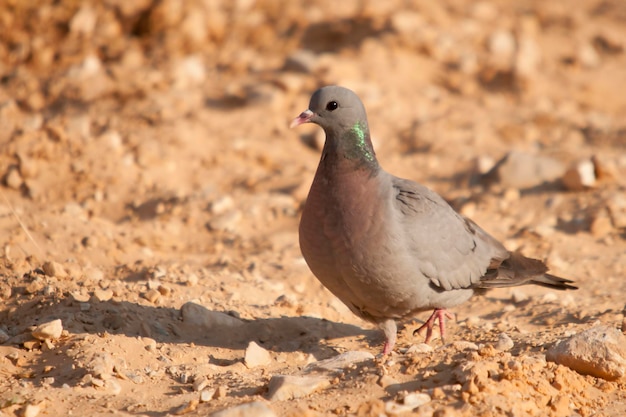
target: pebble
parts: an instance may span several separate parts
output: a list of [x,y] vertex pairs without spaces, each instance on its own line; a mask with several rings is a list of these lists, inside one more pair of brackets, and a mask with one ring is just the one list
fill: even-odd
[[212,388],[210,389],[205,389],[201,390],[200,395],[200,402],[205,402],[203,403],[209,402],[214,398],[216,393],[216,389]]
[[518,304],[526,301],[530,298],[529,297],[526,293],[518,289],[513,289],[511,292],[511,299],[513,303]]
[[84,303],[89,301],[91,297],[88,293],[84,293],[79,291],[76,291],[71,293],[72,297],[76,302],[80,303]]
[[306,366],[305,372],[310,372],[314,370],[320,370],[335,371],[343,369],[360,362],[374,359],[374,355],[368,352],[362,351],[348,351],[331,358],[314,362]]
[[414,392],[406,394],[402,400],[402,404],[395,401],[389,401],[385,403],[385,412],[390,415],[393,416],[400,414],[407,413],[412,411],[416,408],[428,403],[431,401],[431,397],[425,393]]
[[62,278],[67,276],[67,273],[61,264],[53,261],[47,261],[41,266],[46,276]]
[[148,289],[143,295],[143,297],[151,303],[155,304],[159,301],[161,297],[161,293],[158,290],[154,289]]
[[271,408],[263,402],[259,401],[254,401],[249,403],[239,405],[221,411],[215,412],[208,416],[212,417],[278,417]]
[[17,166],[9,168],[5,177],[5,183],[8,187],[16,190],[20,188],[24,182],[22,177],[19,172]]
[[115,380],[113,379],[109,379],[104,381],[104,387],[107,391],[109,393],[113,395],[118,395],[121,393],[122,389],[121,385]]
[[22,412],[22,416],[25,417],[36,417],[41,411],[41,406],[39,405],[31,404],[27,404],[24,408]]
[[573,191],[582,191],[586,189],[594,187],[596,183],[596,177],[595,173],[596,169],[594,162],[590,159],[587,159],[580,161],[566,171],[561,178],[562,182],[566,189]]
[[59,318],[39,325],[31,332],[32,336],[39,340],[44,340],[51,339],[55,340],[61,337],[63,329],[62,322]]
[[503,351],[507,351],[511,350],[514,346],[514,342],[513,341],[509,335],[505,333],[501,333],[498,338],[498,340],[494,346],[496,350]]
[[184,322],[201,327],[205,329],[212,329],[216,327],[237,327],[242,326],[244,322],[227,314],[215,311],[209,310],[202,306],[193,302],[186,302],[181,308],[182,317]]
[[99,288],[94,291],[94,296],[98,301],[103,302],[110,301],[113,296],[113,291],[110,289],[101,289]]
[[268,365],[271,363],[272,359],[270,354],[267,350],[260,346],[255,342],[251,341],[248,345],[245,351],[244,359],[244,363],[246,367],[250,369],[255,367]]
[[547,351],[545,359],[568,367],[584,375],[590,375],[610,381],[626,377],[626,336],[615,328],[603,325],[598,325],[560,342]]
[[279,375],[273,375],[269,382],[268,389],[268,399],[271,401],[281,401],[299,398],[306,396],[314,392],[325,388],[330,385],[330,381],[326,378],[313,376],[301,376]]
[[420,344],[415,344],[410,346],[406,351],[405,353],[407,354],[416,353],[424,353],[431,352],[433,351],[433,347],[425,343],[418,343]]

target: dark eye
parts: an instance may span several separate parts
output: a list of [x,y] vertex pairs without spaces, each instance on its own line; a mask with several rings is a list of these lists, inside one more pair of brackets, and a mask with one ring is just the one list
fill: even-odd
[[331,111],[333,111],[338,108],[338,103],[335,101],[329,101],[326,106],[326,110]]

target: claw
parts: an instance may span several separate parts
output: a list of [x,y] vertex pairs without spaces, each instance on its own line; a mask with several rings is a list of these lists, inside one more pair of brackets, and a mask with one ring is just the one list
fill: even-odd
[[453,320],[455,318],[454,314],[449,312],[443,308],[436,308],[431,315],[427,321],[421,326],[413,332],[413,335],[422,333],[425,328],[426,330],[426,334],[425,343],[429,343],[432,337],[433,333],[433,328],[435,324],[435,321],[438,321],[441,338],[444,345],[445,343],[445,319]]

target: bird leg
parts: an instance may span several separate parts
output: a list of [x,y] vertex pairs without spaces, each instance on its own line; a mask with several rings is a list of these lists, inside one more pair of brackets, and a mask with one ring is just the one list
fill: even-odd
[[397,338],[397,327],[395,322],[393,319],[388,319],[378,325],[383,331],[385,335],[386,339],[383,350],[382,355],[385,356],[391,353],[395,345]]
[[416,333],[421,334],[425,327],[427,332],[426,334],[425,343],[429,343],[432,337],[433,333],[433,328],[437,320],[439,324],[440,335],[443,343],[445,344],[445,320],[446,318],[451,320],[455,318],[454,314],[449,312],[444,308],[436,308],[431,315],[427,321],[421,326],[413,332],[414,336]]

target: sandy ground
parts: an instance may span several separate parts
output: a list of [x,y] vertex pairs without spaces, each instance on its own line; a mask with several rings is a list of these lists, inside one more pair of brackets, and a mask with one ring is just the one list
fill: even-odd
[[[626,3],[619,0],[581,0],[577,2],[509,1],[213,1],[4,1],[0,11],[0,195],[0,336],[0,415],[204,415],[258,399],[279,415],[400,415],[393,407],[411,392],[427,393],[431,401],[404,414],[430,416],[609,416],[626,414],[625,384],[587,376],[545,360],[545,351],[560,340],[600,323],[620,329],[624,317],[626,253]],[[427,184],[513,250],[546,260],[554,273],[575,280],[580,290],[562,293],[536,288],[497,289],[456,309],[446,346],[436,338],[428,351],[412,333],[428,315],[402,323],[397,350],[388,359],[371,359],[322,375],[330,384],[297,399],[268,401],[268,382],[275,375],[302,375],[307,364],[351,351],[380,353],[382,333],[354,316],[312,277],[299,251],[297,229],[299,217],[319,156],[320,132],[312,125],[293,132],[286,125],[307,106],[310,93],[326,83],[352,87],[364,100],[379,160],[391,173]],[[479,174],[510,151],[527,152],[558,170],[595,157],[598,180],[591,188],[568,190],[559,179],[522,185],[500,179],[485,185]],[[182,317],[181,307],[191,301],[237,320],[222,326],[201,325]],[[63,328],[61,337],[40,341],[32,337],[33,327],[60,318]],[[244,361],[245,349],[252,340],[270,353],[256,366]],[[513,347],[497,344],[508,336]]]

